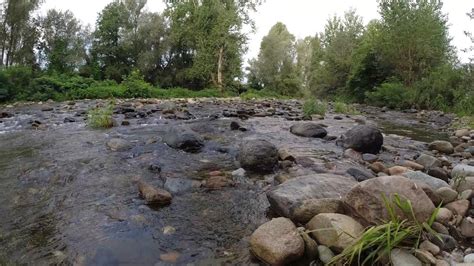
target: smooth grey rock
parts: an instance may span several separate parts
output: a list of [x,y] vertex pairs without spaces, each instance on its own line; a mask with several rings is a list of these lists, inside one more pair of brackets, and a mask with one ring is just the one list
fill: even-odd
[[433,167],[441,167],[442,165],[441,161],[434,157],[429,155],[423,154],[422,154],[416,159],[416,163],[417,163],[424,166],[426,168],[424,169],[429,169]]
[[465,177],[468,176],[474,176],[474,166],[472,166],[464,164],[457,164],[452,170],[451,175],[453,178],[461,176]]
[[111,138],[106,144],[109,149],[113,151],[125,151],[131,149],[132,146],[131,143],[124,139],[118,138]]
[[326,265],[327,264],[331,261],[331,259],[335,256],[331,249],[328,247],[323,245],[319,245],[318,248],[319,259]]
[[312,175],[302,176],[291,179],[277,186],[267,193],[267,197],[273,210],[282,216],[287,217],[293,220],[298,219],[295,215],[295,210],[299,207],[303,205],[304,201],[308,200],[329,199],[341,199],[357,183],[353,178],[344,176],[328,174],[314,174]]
[[179,149],[188,152],[199,152],[204,145],[202,137],[195,132],[190,129],[186,127],[172,127],[166,131],[163,136],[163,142],[169,146],[175,149]]
[[367,171],[356,168],[349,168],[346,172],[353,177],[359,182],[360,182],[364,181],[368,179],[375,178],[375,176],[371,173]]
[[415,256],[411,254],[407,251],[400,249],[396,248],[391,251],[390,256],[391,261],[393,265],[394,266],[422,266],[422,262],[415,257]]
[[295,124],[290,127],[290,132],[298,136],[307,137],[318,138],[322,138],[326,136],[327,135],[327,131],[321,126],[317,124],[311,123],[297,123],[299,124]]
[[442,180],[428,175],[422,172],[418,171],[410,171],[405,173],[402,175],[413,181],[418,182],[422,182],[426,184],[434,190],[436,190],[442,187],[450,187],[449,184]]

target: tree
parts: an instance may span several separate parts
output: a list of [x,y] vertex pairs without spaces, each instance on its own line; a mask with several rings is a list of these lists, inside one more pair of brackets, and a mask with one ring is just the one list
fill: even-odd
[[0,60],[0,66],[4,65],[7,67],[22,62],[29,62],[34,61],[31,58],[36,39],[36,28],[37,24],[32,19],[31,14],[38,8],[42,1],[40,0],[4,0],[1,14],[0,45],[1,49]]
[[380,39],[381,45],[381,51],[384,61],[393,66],[396,77],[402,81],[404,85],[410,87],[418,80],[428,75],[431,70],[444,64],[453,58],[453,52],[448,34],[447,20],[446,16],[442,13],[442,4],[440,0],[379,0],[379,12],[382,18]]
[[263,88],[273,90],[284,95],[293,95],[299,92],[301,84],[296,71],[296,64],[295,37],[289,32],[284,24],[278,21],[270,30],[268,34],[263,38],[260,47],[260,51],[255,66],[256,69],[250,72],[255,73]]
[[255,9],[256,2],[248,0],[244,1],[224,0],[195,0],[191,1],[169,1],[166,13],[170,20],[170,36],[172,43],[171,53],[173,57],[174,74],[179,83],[186,83],[194,87],[201,87],[211,84],[217,87],[222,91],[224,86],[241,77],[241,71],[242,57],[247,39],[242,30],[243,24],[252,24],[248,12]]
[[321,38],[324,53],[316,74],[315,74],[311,88],[314,94],[325,97],[333,96],[342,91],[345,87],[352,68],[352,54],[359,45],[364,29],[361,17],[356,14],[354,10],[348,10],[342,18],[335,16],[328,20]]
[[70,73],[78,70],[80,66],[84,65],[85,61],[85,35],[84,30],[80,23],[70,11],[61,12],[53,9],[48,11],[46,16],[41,19],[42,40],[41,41],[39,47],[43,60],[49,71],[52,71],[60,73]]
[[123,76],[128,75],[131,69],[131,65],[132,63],[128,54],[129,52],[124,44],[124,32],[128,26],[128,19],[125,6],[122,1],[116,0],[105,7],[99,15],[96,25],[96,29],[94,33],[93,54],[94,59],[97,60],[98,65],[104,78],[113,79],[117,81],[121,81]]

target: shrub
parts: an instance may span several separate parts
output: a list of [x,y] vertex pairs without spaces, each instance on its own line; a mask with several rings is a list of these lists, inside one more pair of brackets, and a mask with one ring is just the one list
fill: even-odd
[[352,105],[344,103],[344,102],[343,102],[338,101],[334,102],[334,112],[338,113],[347,114],[359,114],[360,112]]
[[113,126],[113,121],[112,119],[114,104],[111,102],[106,105],[106,106],[94,108],[88,111],[87,119],[87,123],[90,127],[95,128],[109,128]]
[[274,91],[266,90],[267,89],[258,90],[250,89],[244,93],[240,94],[240,98],[244,99],[245,100],[257,99],[268,98],[273,98],[277,99],[284,98],[288,98],[286,97],[281,95]]
[[134,70],[127,76],[121,84],[121,85],[125,87],[124,95],[122,95],[126,98],[148,98],[152,96],[152,85],[144,81],[144,77],[142,76],[138,70]]
[[318,114],[319,115],[324,116],[327,110],[327,103],[319,101],[313,100],[315,99],[310,98],[303,103],[303,112],[304,116],[310,116],[314,114]]
[[392,108],[408,108],[411,106],[411,102],[409,92],[407,88],[403,86],[400,82],[385,82],[378,87],[372,92],[367,92],[366,94],[368,103],[373,105],[382,106],[386,106]]

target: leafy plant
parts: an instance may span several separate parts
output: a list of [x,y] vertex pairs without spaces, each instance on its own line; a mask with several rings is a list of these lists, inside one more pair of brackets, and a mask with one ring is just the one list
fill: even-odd
[[338,113],[349,114],[353,114],[353,115],[361,113],[352,105],[348,104],[347,104],[343,102],[337,101],[335,102],[334,103],[334,112]]
[[[368,227],[358,239],[353,244],[349,246],[331,260],[329,264],[334,265],[341,263],[346,264],[369,265],[373,265],[390,255],[393,248],[417,248],[424,234],[438,235],[431,227],[439,210],[439,207],[435,210],[427,222],[419,223],[416,218],[410,201],[402,198],[398,194],[394,194],[392,200],[387,199],[384,194],[382,196],[389,215],[390,219],[383,224]],[[410,217],[410,219],[401,219],[396,212],[397,209],[401,210],[406,217]]]
[[315,100],[311,98],[307,100],[306,100],[303,105],[303,114],[306,116],[310,116],[314,114],[318,114],[319,115],[324,116],[327,110],[327,103],[320,101]]
[[374,105],[383,106],[387,106],[391,108],[406,108],[410,107],[410,101],[409,92],[407,88],[403,86],[403,84],[399,82],[385,82],[378,87],[372,92],[366,92],[367,102]]
[[113,126],[113,122],[112,117],[114,105],[111,101],[106,106],[93,108],[94,109],[89,110],[87,118],[87,124],[92,128],[109,128]]

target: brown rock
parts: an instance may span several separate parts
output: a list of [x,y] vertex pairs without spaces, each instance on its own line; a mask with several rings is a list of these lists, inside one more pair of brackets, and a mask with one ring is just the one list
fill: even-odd
[[206,181],[204,185],[204,187],[211,189],[217,189],[229,186],[233,186],[234,185],[233,181],[224,176],[210,176]]
[[345,215],[333,213],[322,213],[313,217],[308,223],[306,227],[316,239],[318,243],[329,247],[338,251],[342,251],[342,250],[356,241],[356,238],[362,234],[364,228],[357,221],[350,217]]
[[295,157],[286,149],[284,148],[282,148],[278,150],[278,155],[280,160],[283,161],[287,160],[291,161],[295,161]]
[[293,215],[295,221],[301,223],[306,223],[312,219],[316,215],[322,213],[344,213],[343,203],[340,199],[334,198],[325,198],[323,199],[314,199],[304,200],[301,205],[296,207],[294,210]]
[[160,255],[160,260],[165,261],[163,262],[173,263],[173,264],[177,262],[180,256],[180,253],[173,251],[172,252],[166,253]]
[[471,217],[465,217],[462,221],[460,225],[460,229],[461,233],[464,237],[474,237],[474,219]]
[[471,203],[467,200],[458,200],[445,205],[444,207],[450,210],[455,214],[459,215],[463,217],[465,216],[469,208],[470,204]]
[[386,172],[386,168],[383,163],[379,162],[376,162],[372,163],[369,167],[370,169],[376,173],[385,172]]
[[426,240],[422,242],[419,247],[421,250],[425,250],[429,252],[434,255],[436,255],[440,252],[440,248],[436,245],[431,242],[432,241]]
[[250,238],[250,248],[253,254],[260,259],[265,262],[272,265],[284,265],[293,261],[303,256],[305,248],[304,242],[299,234],[295,225],[287,218],[280,217],[273,219],[257,228]]
[[[412,205],[415,216],[418,221],[423,222],[430,218],[435,208],[433,203],[420,186],[416,184],[412,181],[402,176],[384,176],[371,179],[358,183],[346,196],[344,200],[345,204],[351,209],[352,214],[371,224],[375,224],[390,219],[382,195],[390,199],[396,194],[405,199],[410,200]],[[400,210],[396,209],[398,216],[409,219],[411,218]]]
[[440,197],[444,204],[446,204],[452,202],[457,199],[458,195],[458,193],[454,190],[448,187],[442,187],[436,190],[436,194]]
[[452,218],[453,216],[453,212],[446,208],[440,208],[436,216],[436,221],[442,224],[447,225]]
[[424,169],[424,166],[415,162],[407,160],[405,160],[402,163],[401,162],[402,166],[410,168],[414,170],[420,170],[420,171]]
[[434,222],[431,227],[433,227],[431,228],[437,232],[437,233],[445,235],[449,235],[449,232],[447,228],[442,224],[438,222]]
[[409,170],[408,168],[401,166],[394,166],[387,169],[389,175],[401,175]]
[[138,187],[140,196],[144,198],[147,204],[168,204],[171,202],[172,198],[171,194],[167,191],[160,188],[153,187],[153,186],[139,179],[138,183]]
[[436,258],[429,252],[424,250],[416,249],[414,252],[415,257],[419,258],[418,259],[424,263],[431,265],[436,263]]

